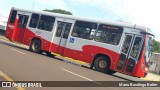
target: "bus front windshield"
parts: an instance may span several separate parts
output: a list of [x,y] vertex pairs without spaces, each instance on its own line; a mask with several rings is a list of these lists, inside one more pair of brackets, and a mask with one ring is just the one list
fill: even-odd
[[149,61],[151,56],[153,44],[153,40],[152,36],[147,35],[146,42],[145,56],[145,62],[149,64]]

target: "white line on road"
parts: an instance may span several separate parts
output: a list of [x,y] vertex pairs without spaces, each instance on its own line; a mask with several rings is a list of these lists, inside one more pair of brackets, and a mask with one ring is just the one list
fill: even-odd
[[[0,74],[5,80],[14,82],[12,78],[11,78],[1,71],[0,70]],[[22,87],[14,87],[18,89],[16,90],[26,90]],[[3,86],[2,85],[2,87],[3,87]]]
[[3,74],[1,70],[0,72],[0,76],[3,76]]
[[22,54],[26,54],[22,52],[15,49],[11,48],[12,50]]
[[93,80],[80,75],[70,71],[63,68],[61,68],[62,70],[72,74],[82,78],[87,80],[90,81],[91,81],[97,84],[102,85],[102,84],[97,82]]

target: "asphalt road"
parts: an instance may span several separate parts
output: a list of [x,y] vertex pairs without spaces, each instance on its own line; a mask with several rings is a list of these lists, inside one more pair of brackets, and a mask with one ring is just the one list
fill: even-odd
[[[2,72],[14,81],[90,81],[94,83],[95,84],[99,84],[95,81],[141,81],[141,79],[136,78],[125,75],[118,73],[117,73],[114,75],[110,75],[102,73],[92,70],[88,68],[82,67],[81,66],[65,62],[60,59],[56,57],[54,58],[48,57],[44,54],[45,55],[38,54],[28,51],[27,47],[22,47],[22,45],[20,45],[14,44],[8,41],[2,40],[0,40],[0,72]],[[132,90],[136,89],[137,90],[148,90],[153,89],[151,90],[156,90],[160,89],[159,87],[151,87],[153,88],[147,87],[143,87],[145,88],[139,87],[51,87],[49,88],[19,88],[0,88],[0,90],[12,90],[10,89],[17,90],[15,89],[24,90],[22,89],[29,90],[76,90],[85,90],[83,89],[92,90],[107,90],[105,89],[114,90],[128,90],[128,89]],[[0,81],[7,81],[4,77],[0,75]]]

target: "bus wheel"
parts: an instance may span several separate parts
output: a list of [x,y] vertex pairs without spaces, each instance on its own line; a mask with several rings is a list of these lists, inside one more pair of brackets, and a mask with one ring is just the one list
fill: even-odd
[[30,46],[30,50],[36,53],[41,53],[41,44],[40,40],[36,40],[38,39],[32,41]]
[[95,70],[105,73],[107,73],[109,69],[110,63],[109,64],[109,59],[108,58],[104,56],[99,56],[101,57],[96,58],[94,64]]

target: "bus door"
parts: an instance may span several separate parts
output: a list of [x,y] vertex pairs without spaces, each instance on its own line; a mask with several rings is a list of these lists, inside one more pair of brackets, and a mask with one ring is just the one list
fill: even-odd
[[29,15],[22,14],[18,14],[18,18],[17,27],[15,34],[15,41],[22,43],[23,43],[23,41],[24,37],[27,24],[29,16]]
[[132,74],[135,66],[138,62],[139,57],[141,50],[141,49],[143,42],[143,36],[130,34],[126,34],[125,39],[123,45],[121,49],[121,52],[118,63],[117,64],[117,70],[123,72],[127,74]]
[[68,38],[72,25],[74,22],[73,20],[64,19],[60,18],[56,19],[56,22],[57,24],[55,36],[53,41],[56,45],[55,49],[56,51],[55,52],[60,54],[63,55],[64,53],[65,48]]

